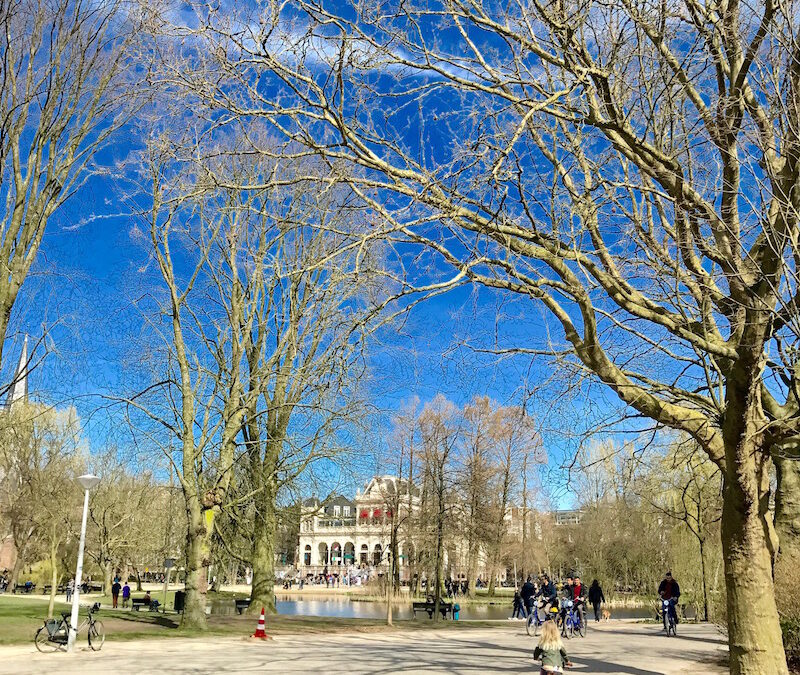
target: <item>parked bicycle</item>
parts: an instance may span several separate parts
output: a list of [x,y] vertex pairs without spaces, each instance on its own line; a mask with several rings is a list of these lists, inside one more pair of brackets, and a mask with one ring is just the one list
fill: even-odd
[[[56,619],[46,619],[35,635],[35,646],[41,652],[46,653],[66,649],[70,628],[70,612],[62,612],[60,621]],[[102,622],[96,619],[94,615],[100,610],[100,603],[94,603],[89,610],[86,618],[77,626],[77,633],[87,629],[89,647],[95,651],[99,651],[104,644],[105,636]]]
[[570,640],[576,632],[584,638],[586,635],[586,622],[581,617],[580,613],[572,600],[564,599],[561,602],[560,625],[562,637],[563,636]]
[[671,636],[677,636],[677,632],[676,628],[677,624],[674,613],[673,604],[674,606],[673,600],[669,600],[661,599],[662,607],[662,616],[664,629],[668,637]]

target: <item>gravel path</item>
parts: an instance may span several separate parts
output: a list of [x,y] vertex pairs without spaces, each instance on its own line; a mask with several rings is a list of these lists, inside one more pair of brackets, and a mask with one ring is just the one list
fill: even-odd
[[[99,654],[82,650],[74,654],[38,654],[33,646],[0,647],[0,672],[20,674],[35,673],[101,673],[117,675],[128,673],[299,673],[316,672],[339,673],[536,673],[532,660],[533,639],[526,635],[522,624],[515,622],[492,629],[355,634],[281,636],[271,641],[256,641],[230,638],[145,640],[113,643],[108,641]],[[657,625],[613,621],[601,624],[592,624],[587,639],[574,638],[565,645],[575,665],[572,673],[616,673],[627,675],[721,674],[727,671],[719,665],[726,652],[724,640],[711,625],[681,625],[679,638],[666,638]]]

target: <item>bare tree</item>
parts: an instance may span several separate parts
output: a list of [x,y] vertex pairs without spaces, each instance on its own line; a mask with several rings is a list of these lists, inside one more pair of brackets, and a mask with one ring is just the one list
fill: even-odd
[[[486,550],[490,537],[490,501],[492,497],[490,484],[494,470],[492,459],[491,402],[488,397],[476,397],[472,402],[464,407],[463,441],[459,444],[457,460],[459,466],[455,474],[461,497],[460,502],[461,520],[466,538],[468,592],[470,596],[474,595],[479,555]],[[490,589],[493,595],[494,584],[490,581]]]
[[128,49],[135,34],[135,14],[124,11],[124,3],[117,0],[98,4],[82,0],[57,0],[51,3],[34,0],[5,0],[0,3],[0,30],[2,34],[2,56],[0,84],[0,193],[3,205],[0,219],[0,358],[13,306],[36,257],[48,223],[53,214],[78,189],[91,173],[91,161],[112,135],[128,118],[135,89],[121,87],[130,63]]
[[[325,4],[297,1],[289,17],[276,2],[259,16],[211,15],[198,32],[208,72],[182,79],[201,105],[228,111],[231,125],[268,118],[276,130],[336,167],[358,165],[348,176],[352,186],[390,226],[382,234],[421,245],[440,262],[427,270],[454,269],[455,277],[528,298],[542,306],[562,338],[549,343],[500,345],[523,355],[548,354],[601,380],[641,417],[690,435],[723,474],[722,536],[726,577],[731,668],[734,673],[787,672],[773,590],[772,562],[779,545],[768,503],[773,451],[798,435],[800,403],[796,390],[798,181],[800,174],[800,44],[795,0],[775,0],[756,7],[735,2],[713,5],[684,0],[679,5],[628,0],[499,5],[451,0],[432,7],[424,2],[354,4],[337,16]],[[412,115],[421,137],[443,139],[434,153],[415,148],[405,130]],[[255,72],[271,86],[252,87]]]
[[439,621],[442,596],[444,556],[448,524],[454,505],[451,476],[452,468],[451,463],[454,449],[459,437],[459,421],[457,408],[441,395],[437,395],[432,401],[425,405],[419,416],[419,423],[423,468],[423,479],[428,493],[429,505],[429,513],[423,515],[428,521],[427,529],[432,531],[433,553],[433,580],[429,575],[427,581],[429,594],[432,580],[434,584],[434,620]]

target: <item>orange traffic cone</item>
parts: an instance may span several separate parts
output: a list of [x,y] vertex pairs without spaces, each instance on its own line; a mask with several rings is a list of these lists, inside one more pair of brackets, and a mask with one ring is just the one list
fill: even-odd
[[271,639],[265,632],[265,612],[264,608],[262,608],[256,632],[250,637],[254,638],[265,639]]

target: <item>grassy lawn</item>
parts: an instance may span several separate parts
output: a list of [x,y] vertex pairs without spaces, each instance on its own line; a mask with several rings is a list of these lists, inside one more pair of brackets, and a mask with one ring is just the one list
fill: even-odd
[[[274,635],[307,633],[360,632],[372,632],[398,630],[417,630],[434,628],[448,630],[467,630],[471,628],[497,626],[491,622],[464,622],[444,621],[436,623],[424,619],[396,621],[394,627],[388,627],[382,619],[349,619],[326,617],[283,616],[267,616],[267,632]],[[114,610],[106,609],[107,605],[100,597],[103,607],[98,615],[104,626],[107,640],[125,640],[145,638],[178,637],[197,637],[199,633],[185,631],[179,627],[180,616],[175,614],[160,614],[143,611]],[[41,626],[47,610],[47,597],[18,598],[0,594],[0,645],[32,642],[36,630]],[[252,615],[209,616],[209,629],[201,635],[237,636],[245,637],[253,633],[258,619]],[[69,606],[64,603],[56,603],[54,614],[57,618],[60,612],[69,610]],[[78,641],[85,641],[85,634],[79,634]],[[94,596],[86,602],[98,601]],[[82,607],[82,617],[86,610]]]

